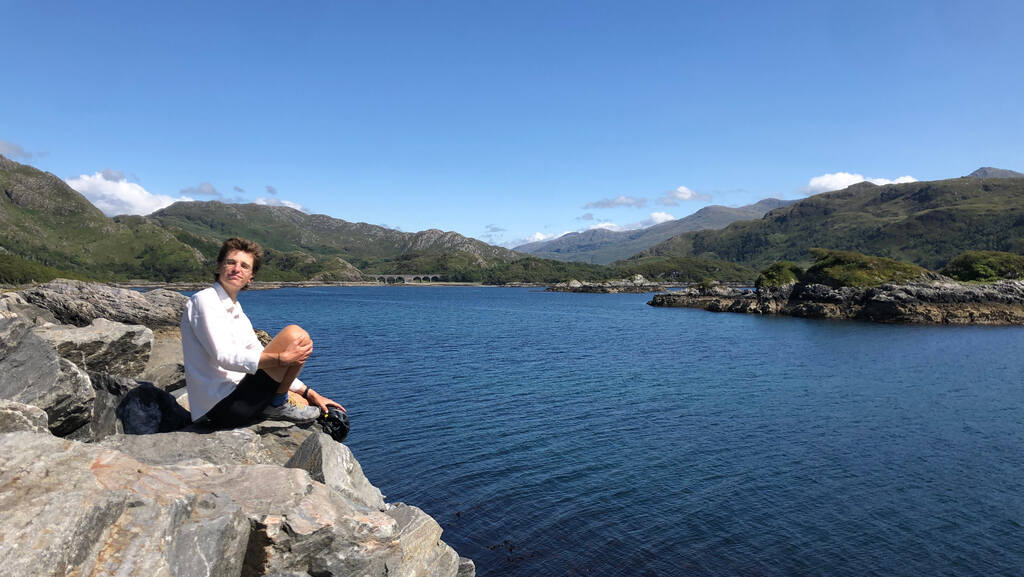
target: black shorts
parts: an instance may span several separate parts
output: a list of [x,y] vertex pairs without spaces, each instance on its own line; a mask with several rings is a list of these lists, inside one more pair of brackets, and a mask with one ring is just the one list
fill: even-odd
[[254,374],[247,374],[230,394],[220,401],[203,416],[196,424],[215,429],[227,429],[245,426],[259,420],[259,415],[269,405],[276,393],[279,383],[261,369]]

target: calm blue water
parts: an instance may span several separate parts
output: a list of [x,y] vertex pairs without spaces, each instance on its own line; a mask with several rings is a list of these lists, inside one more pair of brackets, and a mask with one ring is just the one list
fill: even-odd
[[354,425],[348,443],[369,477],[389,498],[421,507],[443,525],[444,539],[462,555],[475,559],[480,576],[706,576],[1024,575],[1024,328],[910,327],[763,317],[647,307],[648,295],[583,295],[500,288],[377,288],[290,289],[244,293],[241,298],[254,325],[274,332],[289,322],[301,323],[314,337],[316,350],[302,377],[348,407]]

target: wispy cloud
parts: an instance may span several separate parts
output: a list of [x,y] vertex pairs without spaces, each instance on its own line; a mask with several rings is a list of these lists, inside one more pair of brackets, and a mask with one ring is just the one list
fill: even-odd
[[675,189],[664,193],[659,199],[659,203],[666,206],[678,206],[680,202],[697,201],[710,201],[712,196],[695,192],[685,186],[680,186]]
[[277,196],[276,195],[278,194],[278,190],[274,186],[270,185],[266,185],[265,187],[268,194]]
[[237,185],[236,184],[233,188],[233,190],[237,193],[245,193],[245,189]]
[[604,208],[626,207],[643,208],[648,203],[647,199],[621,195],[613,199],[604,199],[597,201],[588,203],[582,207],[585,209]]
[[499,225],[489,224],[485,226],[485,231],[490,234],[500,233],[502,232],[506,232],[506,229],[500,227]]
[[577,220],[588,221],[592,221],[595,219],[595,215],[589,212],[577,217]]
[[104,178],[105,179],[112,182],[118,182],[126,180],[125,172],[117,170],[108,168],[102,171],[101,173]]
[[185,195],[192,196],[207,196],[220,197],[222,196],[210,182],[201,182],[199,185],[182,189],[180,192]]
[[32,153],[26,150],[21,146],[15,143],[2,140],[0,140],[0,154],[8,157],[23,158],[32,158]]
[[189,201],[194,199],[187,196],[175,197],[151,193],[138,184],[127,180],[123,172],[111,169],[106,169],[91,175],[82,175],[66,180],[67,184],[82,194],[93,204],[108,216],[127,214],[146,215],[178,201]]
[[801,190],[808,194],[815,194],[843,189],[854,184],[866,181],[879,185],[907,183],[917,181],[917,179],[911,176],[902,176],[895,179],[877,178],[867,178],[860,174],[856,174],[844,172],[839,172],[835,173],[829,173],[811,178],[807,186]]

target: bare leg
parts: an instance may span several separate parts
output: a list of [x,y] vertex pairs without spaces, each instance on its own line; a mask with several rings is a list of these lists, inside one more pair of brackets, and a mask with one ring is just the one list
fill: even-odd
[[[288,325],[281,330],[265,348],[264,350],[271,353],[280,352],[286,349],[288,345],[297,339],[311,341],[307,332],[297,325]],[[264,371],[280,384],[276,392],[280,394],[287,392],[289,388],[304,366],[302,364],[288,367],[281,366],[265,368]]]

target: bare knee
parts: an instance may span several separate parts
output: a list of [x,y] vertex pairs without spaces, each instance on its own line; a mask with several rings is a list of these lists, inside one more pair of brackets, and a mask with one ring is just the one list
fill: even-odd
[[265,350],[274,351],[283,350],[296,341],[307,341],[313,343],[308,333],[299,326],[293,324],[285,327],[277,334],[267,346]]
[[298,338],[310,339],[310,337],[307,331],[298,325],[292,324],[284,327],[275,338],[281,337],[291,340]]

